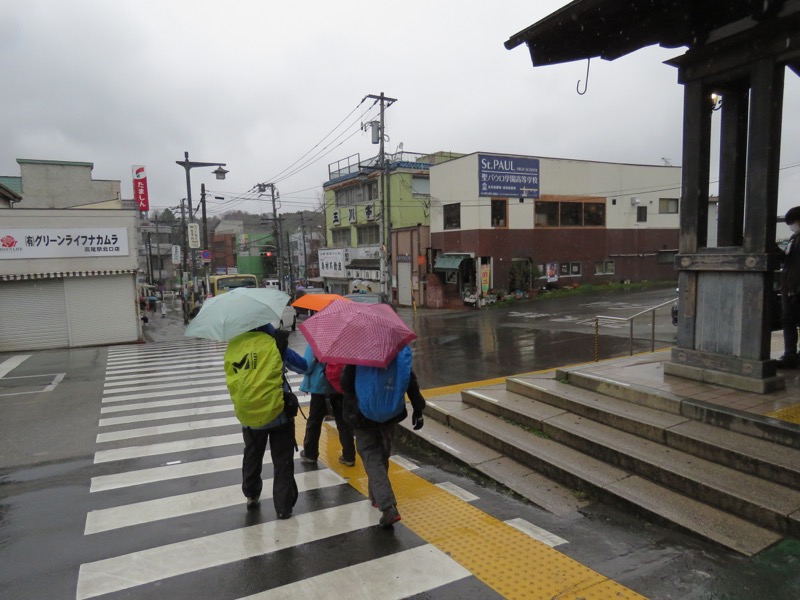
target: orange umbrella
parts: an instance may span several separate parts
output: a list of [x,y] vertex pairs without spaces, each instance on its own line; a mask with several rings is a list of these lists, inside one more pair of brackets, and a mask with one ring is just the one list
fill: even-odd
[[293,307],[311,310],[315,311],[319,311],[326,307],[332,302],[336,300],[343,300],[347,302],[352,302],[351,300],[337,294],[305,294],[293,302],[292,303]]

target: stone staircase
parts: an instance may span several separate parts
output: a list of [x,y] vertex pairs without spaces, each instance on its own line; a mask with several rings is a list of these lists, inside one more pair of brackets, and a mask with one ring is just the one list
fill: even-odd
[[[447,427],[428,427],[424,437],[457,458],[536,502],[536,498],[522,489],[527,468],[541,475],[526,488],[541,487],[547,479],[649,515],[748,556],[760,552],[785,536],[800,537],[800,427],[783,424],[647,388],[639,388],[567,368],[548,375],[511,377],[502,385],[464,391],[458,396],[432,398],[425,415]],[[463,436],[495,452],[492,457],[465,459],[471,451]],[[510,459],[517,467],[501,466],[500,458]]]

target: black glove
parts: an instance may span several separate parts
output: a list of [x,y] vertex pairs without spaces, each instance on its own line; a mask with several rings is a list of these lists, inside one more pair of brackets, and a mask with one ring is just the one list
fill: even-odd
[[416,411],[416,410],[412,412],[412,420],[413,430],[418,430],[422,428],[424,424],[424,421],[422,411]]

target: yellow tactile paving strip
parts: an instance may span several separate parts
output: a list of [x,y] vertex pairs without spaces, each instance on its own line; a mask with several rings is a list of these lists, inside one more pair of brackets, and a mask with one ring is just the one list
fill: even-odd
[[[411,472],[391,462],[390,475],[402,517],[402,523],[420,537],[446,553],[492,589],[507,598],[598,600],[644,598],[632,591],[474,507]],[[367,479],[359,457],[355,467],[345,467],[337,462],[341,451],[336,430],[329,425],[324,425],[320,442],[320,461],[349,481],[350,485],[367,496]],[[295,420],[298,443],[304,438],[305,420],[301,417]],[[424,392],[425,396],[434,395],[429,390]],[[380,514],[375,510],[376,525]]]
[[778,410],[773,412],[767,413],[767,416],[779,419],[800,425],[800,404],[797,405]]

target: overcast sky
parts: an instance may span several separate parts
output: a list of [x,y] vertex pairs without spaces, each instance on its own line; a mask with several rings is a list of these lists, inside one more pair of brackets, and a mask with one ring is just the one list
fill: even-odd
[[[217,182],[209,169],[192,168],[193,199],[196,206],[201,182],[208,186],[210,215],[238,209],[260,214],[271,209],[251,191],[257,183],[275,182],[281,197],[281,213],[318,207],[329,164],[357,153],[363,160],[378,153],[360,123],[376,119],[377,111],[365,95],[382,93],[398,100],[386,112],[387,151],[428,152],[443,150],[468,153],[476,151],[650,164],[681,163],[682,89],[675,69],[661,63],[684,52],[680,49],[647,48],[612,62],[592,60],[586,95],[576,94],[576,82],[586,79],[586,61],[533,69],[525,45],[508,52],[502,42],[565,4],[566,0],[508,0],[492,3],[464,0],[386,2],[311,0],[301,2],[174,0],[5,0],[0,28],[0,71],[4,78],[0,101],[0,175],[20,175],[16,158],[93,162],[95,179],[121,179],[124,198],[132,198],[131,165],[146,165],[152,206],[175,207],[186,194],[185,171],[174,162],[189,152],[191,161],[227,162],[228,180]],[[781,160],[780,213],[800,202],[800,110],[785,110]],[[800,107],[800,79],[787,70],[785,107]]]

